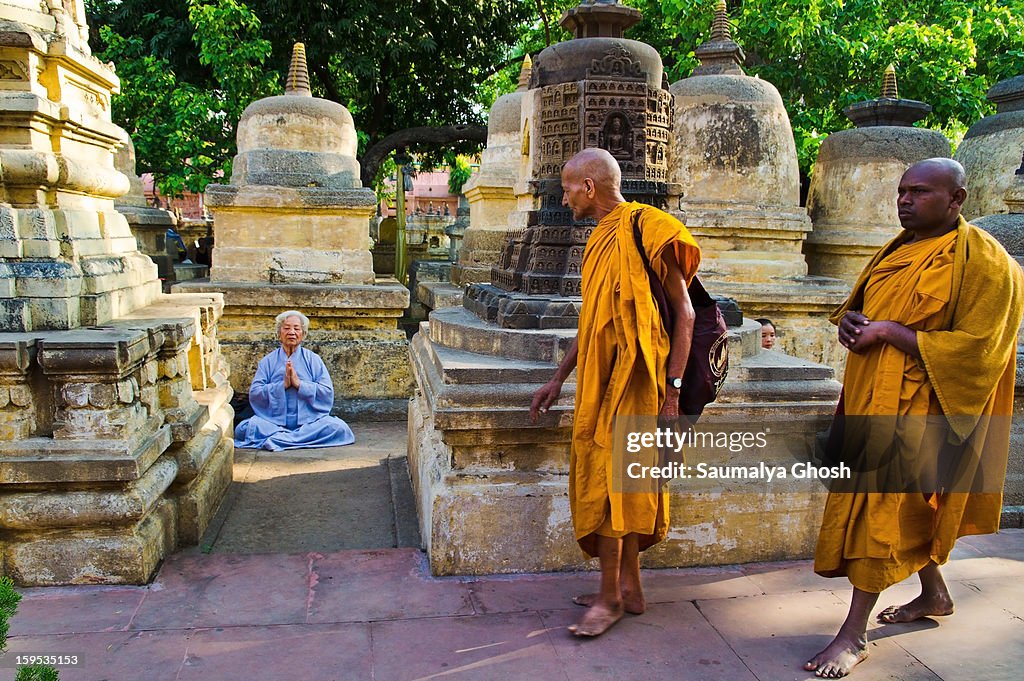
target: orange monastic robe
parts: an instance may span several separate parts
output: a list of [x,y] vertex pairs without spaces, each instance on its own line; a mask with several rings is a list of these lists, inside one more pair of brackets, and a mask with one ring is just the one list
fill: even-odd
[[662,258],[667,248],[673,248],[688,285],[700,263],[700,249],[682,223],[663,212],[634,202],[621,203],[598,223],[588,240],[582,262],[582,307],[579,319],[575,415],[570,466],[569,496],[577,541],[588,556],[596,555],[596,534],[619,536],[634,532],[640,534],[642,550],[662,540],[667,532],[668,494],[612,491],[612,462],[614,419],[619,415],[656,416],[664,399],[669,339],[651,294],[647,273],[634,241],[630,217],[637,210],[644,209],[641,225],[644,247],[654,272],[664,278],[666,269]]
[[[893,320],[915,330],[923,360],[919,360],[888,344],[878,344],[864,354],[849,354],[844,380],[843,403],[847,417],[874,416],[945,415],[954,443],[982,447],[1001,464],[999,488],[1005,472],[1013,397],[1017,335],[1024,307],[1024,273],[995,239],[961,219],[956,229],[942,236],[911,243],[905,231],[881,250],[864,270],[849,299],[831,318],[837,325],[847,310],[860,310],[871,320]],[[829,494],[815,554],[815,571],[826,577],[847,576],[855,587],[874,594],[912,575],[930,562],[945,563],[958,536],[995,532],[998,528],[1002,493],[935,493],[879,491]],[[935,447],[914,448],[903,424],[881,446],[896,447],[899,457],[936,457]],[[901,424],[921,423],[924,419],[902,419]],[[896,423],[883,418],[870,423]]]

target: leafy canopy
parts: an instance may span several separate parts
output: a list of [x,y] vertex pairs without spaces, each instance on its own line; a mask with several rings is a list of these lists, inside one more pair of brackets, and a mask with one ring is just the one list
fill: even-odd
[[[160,192],[175,196],[186,190],[200,192],[216,177],[229,175],[235,150],[235,130],[243,109],[253,99],[281,92],[276,73],[266,71],[263,66],[272,51],[269,41],[259,38],[260,21],[246,6],[234,0],[172,2],[174,13],[140,10],[150,3],[93,3],[91,20],[100,30],[92,32],[94,53],[101,59],[114,62],[121,81],[121,94],[113,99],[113,120],[127,130],[135,143],[139,171],[155,174]],[[108,23],[98,17],[110,17]]]
[[[279,93],[295,42],[305,42],[313,94],[344,104],[353,115],[363,148],[394,132],[412,127],[483,124],[489,102],[480,103],[481,84],[511,59],[520,24],[529,18],[533,5],[515,0],[401,0],[393,1],[347,0],[186,0],[87,0],[95,53],[103,60],[114,61],[122,81],[122,95],[115,99],[114,120],[129,130],[135,142],[140,172],[154,172],[162,192],[200,191],[219,173],[228,173],[234,152],[235,125],[246,105],[260,97]],[[457,145],[455,151],[472,151],[473,146]],[[438,162],[444,150],[434,150]]]
[[[727,1],[734,37],[748,55],[744,68],[748,75],[756,75],[777,86],[791,119],[802,171],[809,173],[822,140],[832,132],[852,126],[841,110],[849,104],[878,97],[884,68],[891,63],[896,67],[901,97],[925,101],[933,106],[933,113],[918,125],[941,130],[957,143],[971,124],[995,110],[984,94],[998,81],[1024,72],[1024,0],[733,0]],[[715,0],[624,0],[624,4],[640,9],[645,19],[627,33],[628,37],[652,44],[661,54],[670,83],[688,77],[697,63],[693,50],[710,36]],[[571,37],[556,24],[563,11],[578,4],[578,0],[544,0],[535,20],[524,26],[519,36],[520,49],[536,54],[544,45]],[[501,73],[506,92],[514,88],[513,67]]]
[[[101,59],[114,61],[122,80],[122,95],[115,99],[114,118],[134,136],[141,172],[154,172],[162,192],[199,191],[218,174],[230,172],[236,122],[246,104],[279,91],[295,40],[305,42],[314,94],[344,104],[353,114],[363,149],[396,132],[414,127],[481,124],[496,97],[515,88],[522,56],[569,37],[556,23],[564,10],[579,0],[334,0],[88,0],[94,50]],[[998,80],[1024,72],[1024,0],[728,0],[734,36],[748,54],[744,70],[777,86],[791,118],[802,170],[809,173],[821,142],[829,133],[851,126],[841,110],[849,104],[878,96],[884,66],[896,65],[901,96],[928,102],[935,111],[919,125],[940,129],[957,142],[970,124],[995,110],[984,94]],[[628,36],[651,44],[660,51],[671,83],[689,75],[696,63],[693,49],[707,38],[713,15],[713,0],[624,0],[644,12],[644,20]],[[412,150],[429,165],[473,148],[467,144]]]

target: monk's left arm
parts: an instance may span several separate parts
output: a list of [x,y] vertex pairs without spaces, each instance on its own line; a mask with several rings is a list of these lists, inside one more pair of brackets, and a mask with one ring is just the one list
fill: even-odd
[[[667,377],[682,377],[685,370],[692,342],[695,314],[685,283],[685,277],[677,257],[676,249],[671,244],[662,251],[662,260],[666,267],[666,272],[663,284],[668,302],[672,311],[673,327],[670,331],[670,349],[667,370]],[[666,416],[678,416],[679,391],[666,385],[666,398],[662,414]]]
[[916,331],[897,322],[891,321],[871,321],[867,328],[876,326],[880,341],[890,344],[905,353],[917,359],[922,359]]

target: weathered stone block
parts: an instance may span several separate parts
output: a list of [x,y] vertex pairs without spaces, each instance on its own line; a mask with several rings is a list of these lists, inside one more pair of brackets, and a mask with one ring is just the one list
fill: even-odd
[[16,536],[6,545],[4,572],[19,584],[25,586],[41,586],[79,584],[142,584],[147,583],[162,560],[173,549],[176,530],[173,503],[163,499],[141,523],[125,527],[107,529],[103,532],[71,531],[57,535],[51,534],[21,537]]

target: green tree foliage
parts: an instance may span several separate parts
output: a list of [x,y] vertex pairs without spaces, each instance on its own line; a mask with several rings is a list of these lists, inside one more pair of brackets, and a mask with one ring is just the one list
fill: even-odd
[[20,594],[15,591],[13,581],[8,577],[4,576],[0,576],[0,654],[6,649],[6,645],[9,629],[9,622],[17,610],[17,606],[21,598]]
[[235,0],[189,0],[167,4],[172,11],[160,12],[153,3],[95,2],[90,4],[94,54],[102,60],[115,62],[121,82],[121,94],[113,99],[113,119],[130,133],[136,146],[139,172],[153,172],[160,192],[175,196],[185,190],[202,191],[215,176],[229,175],[235,150],[235,129],[243,109],[252,99],[280,92],[276,73],[268,73],[262,66],[271,53],[270,43],[260,37],[260,21],[246,6]]
[[59,681],[59,673],[55,668],[42,665],[32,665],[19,668],[15,681]]
[[[522,56],[570,37],[557,23],[563,11],[579,0],[426,0],[309,2],[304,0],[107,0],[87,0],[97,54],[115,62],[123,82],[123,95],[115,100],[115,119],[134,135],[141,170],[157,173],[162,190],[200,189],[219,171],[227,170],[234,152],[234,127],[245,104],[278,89],[295,41],[305,41],[314,94],[345,104],[353,114],[363,150],[396,132],[417,126],[479,125],[496,97],[515,88]],[[851,125],[841,111],[848,104],[878,96],[884,66],[896,65],[901,96],[929,102],[935,111],[919,125],[940,129],[957,142],[969,125],[994,109],[983,95],[997,80],[1024,72],[1024,0],[728,0],[735,36],[748,55],[743,68],[777,86],[792,120],[802,171],[809,172],[821,141],[830,133]],[[644,20],[628,34],[659,49],[671,82],[688,76],[696,62],[692,51],[707,38],[713,15],[713,0],[624,0],[644,12]],[[409,147],[428,164],[440,164],[446,151],[467,152],[470,146],[435,142],[431,146]]]
[[[957,143],[971,123],[995,111],[984,95],[1000,79],[1024,73],[1024,0],[727,0],[734,36],[747,54],[744,70],[777,86],[791,118],[802,170],[809,173],[822,140],[832,132],[852,126],[842,113],[844,106],[879,96],[883,70],[890,62],[896,66],[901,97],[925,101],[934,107],[933,113],[918,125],[941,130]],[[670,83],[687,77],[697,64],[693,49],[708,38],[714,12],[715,0],[623,0],[642,11],[645,19],[627,33],[628,37],[649,43],[660,51]],[[535,54],[546,45],[570,37],[556,23],[565,9],[578,4],[578,0],[534,0],[545,11],[547,26],[540,16],[524,26],[519,37],[519,50]],[[506,69],[492,82],[500,94],[514,89],[518,66]]]
[[[532,5],[514,0],[427,0],[310,2],[306,0],[110,0],[87,0],[94,50],[101,59],[113,61],[122,79],[122,96],[115,99],[115,121],[134,135],[140,170],[155,173],[164,191],[201,190],[217,170],[227,170],[234,151],[234,127],[246,104],[275,90],[288,68],[293,42],[304,41],[314,94],[344,104],[353,115],[363,149],[396,131],[419,126],[449,126],[484,123],[487,108],[479,103],[480,84],[512,58],[519,25],[530,16]],[[455,145],[458,152],[480,148]],[[435,161],[441,161],[442,151],[434,150]]]
[[[879,96],[883,70],[890,62],[896,67],[901,97],[920,100],[933,105],[933,113],[918,125],[938,129],[958,143],[969,125],[995,110],[985,97],[987,90],[1001,79],[1024,72],[1024,0],[765,0],[728,1],[734,36],[748,54],[744,70],[777,86],[791,118],[803,172],[809,171],[822,140],[832,132],[852,126],[841,111],[850,104]],[[671,82],[688,75],[697,62],[692,52],[709,34],[714,2],[694,3],[689,0],[640,0],[634,4],[648,17],[633,35],[660,48]]]
[[464,155],[449,154],[445,157],[448,164],[449,176],[448,185],[449,192],[454,195],[460,194],[463,186],[470,178],[472,174],[472,169],[469,158]]

